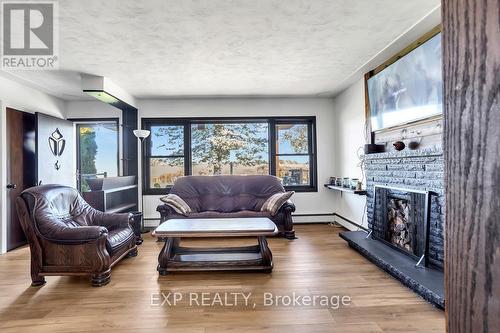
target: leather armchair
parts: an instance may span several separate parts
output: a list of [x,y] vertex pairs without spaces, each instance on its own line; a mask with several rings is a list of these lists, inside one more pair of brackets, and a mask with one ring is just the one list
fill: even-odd
[[111,267],[124,257],[137,256],[137,248],[134,234],[130,226],[131,214],[127,213],[119,214],[104,213],[96,210],[86,203],[77,191],[70,187],[55,185],[44,185],[24,190],[17,199],[16,204],[22,227],[29,242],[31,255],[31,277],[33,286],[44,285],[46,275],[91,275],[92,286],[102,286],[109,283],[111,275]]

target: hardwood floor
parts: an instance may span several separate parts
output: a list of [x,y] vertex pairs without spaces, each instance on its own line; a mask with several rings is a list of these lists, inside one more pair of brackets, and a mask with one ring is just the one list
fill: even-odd
[[[162,245],[147,234],[137,257],[126,259],[113,268],[110,285],[99,288],[91,287],[89,279],[82,277],[47,277],[47,285],[38,288],[30,287],[29,268],[29,248],[22,248],[0,256],[0,329],[1,333],[12,332],[197,332],[203,333],[222,332],[340,332],[344,333],[363,332],[444,332],[444,312],[435,308],[352,250],[337,235],[342,229],[326,225],[296,225],[298,239],[291,241],[279,238],[268,239],[275,265],[272,274],[227,272],[179,273],[159,277],[156,269],[157,257]],[[297,306],[264,306],[265,292],[275,296],[293,296],[293,292],[300,296],[335,297],[350,296],[351,303],[337,308],[320,304],[308,306],[305,302]],[[202,297],[207,294],[208,304],[215,300],[217,292],[220,297],[229,296],[226,306],[203,306]],[[203,240],[188,240],[189,246],[210,246],[220,244],[220,240]],[[256,239],[224,240],[224,247],[256,243]],[[242,295],[236,306],[230,293],[251,293],[246,307]],[[169,295],[171,306],[159,304],[160,292]],[[173,300],[174,293],[183,298],[174,307]],[[199,306],[193,300],[198,297]]]

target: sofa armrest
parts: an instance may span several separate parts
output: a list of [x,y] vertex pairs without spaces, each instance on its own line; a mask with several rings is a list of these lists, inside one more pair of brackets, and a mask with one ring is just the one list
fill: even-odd
[[43,236],[43,238],[51,242],[60,244],[77,245],[96,241],[101,238],[107,238],[108,231],[105,227],[99,226],[80,226],[78,227],[69,227],[55,230],[48,235]]
[[167,220],[168,220],[170,216],[174,215],[178,215],[173,208],[165,204],[161,204],[163,205],[158,205],[156,210],[160,213],[161,219],[160,218],[160,223],[162,223]]
[[288,200],[285,204],[284,203],[278,212],[283,214],[283,234],[285,238],[290,239],[295,239],[295,232],[293,226],[293,224],[292,213],[295,212],[296,208],[292,201]]
[[295,212],[296,208],[292,201],[290,200],[289,200],[286,202],[281,206],[279,211],[281,211],[285,213],[291,214],[291,213]]

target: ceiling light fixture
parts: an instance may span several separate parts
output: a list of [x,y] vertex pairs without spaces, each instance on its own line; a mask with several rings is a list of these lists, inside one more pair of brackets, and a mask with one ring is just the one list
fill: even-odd
[[112,95],[104,91],[96,90],[84,90],[84,92],[93,97],[107,104],[116,105],[118,105],[121,101]]
[[82,86],[82,91],[102,102],[123,110],[126,110],[132,108],[136,109],[134,97],[129,94],[123,89],[115,84],[107,78],[100,76],[81,74]]

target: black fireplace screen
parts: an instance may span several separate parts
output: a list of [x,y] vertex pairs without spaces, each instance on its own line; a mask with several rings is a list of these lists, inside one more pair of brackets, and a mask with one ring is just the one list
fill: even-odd
[[384,242],[393,247],[409,255],[417,260],[428,253],[428,222],[429,192],[387,187],[383,186],[375,186],[374,190],[375,196],[373,227],[373,237]]

